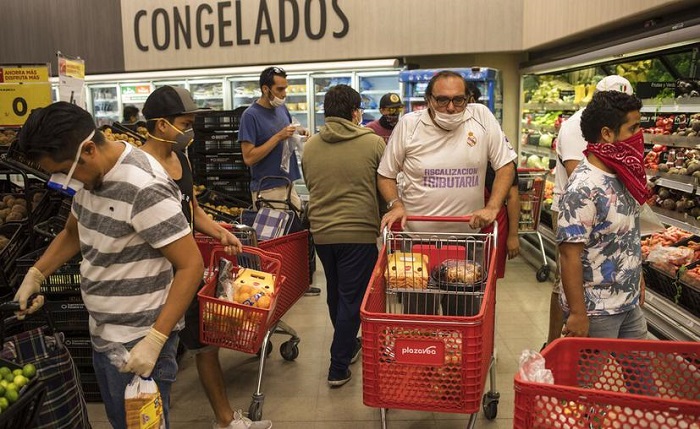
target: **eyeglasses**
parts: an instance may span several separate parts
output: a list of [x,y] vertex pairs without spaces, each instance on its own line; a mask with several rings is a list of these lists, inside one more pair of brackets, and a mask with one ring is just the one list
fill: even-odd
[[404,108],[402,107],[390,107],[392,108],[390,108],[388,107],[383,109],[388,113],[386,114],[395,115],[402,113],[404,110]]
[[468,98],[465,96],[457,96],[452,98],[444,96],[432,96],[436,103],[440,107],[444,107],[449,106],[450,102],[456,107],[462,107],[466,105]]

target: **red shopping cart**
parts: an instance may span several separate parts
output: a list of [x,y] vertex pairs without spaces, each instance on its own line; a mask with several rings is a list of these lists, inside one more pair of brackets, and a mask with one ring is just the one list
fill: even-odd
[[549,277],[550,271],[550,267],[547,260],[542,236],[538,229],[539,225],[546,180],[548,174],[548,170],[534,169],[522,169],[518,169],[519,185],[518,183],[520,202],[520,216],[518,226],[518,235],[525,235],[533,234],[537,236],[543,263],[536,273],[536,277],[538,281],[543,282]]
[[685,429],[700,428],[700,343],[688,342],[586,338],[561,338],[551,343],[542,352],[547,368],[553,372],[554,385],[524,381],[520,374],[515,376],[514,384],[515,392],[514,429],[619,429],[632,428]]
[[[286,313],[304,294],[308,287],[308,231],[302,231],[275,239],[257,243],[255,232],[252,228],[242,225],[230,225],[229,227],[246,246],[258,244],[259,248],[246,247],[242,255],[227,256],[217,241],[201,235],[196,238],[203,256],[209,265],[207,278],[209,282],[198,294],[200,305],[200,325],[201,339],[203,343],[259,355],[258,375],[256,389],[252,396],[248,417],[254,420],[261,420],[265,394],[261,392],[265,361],[272,351],[272,343],[270,339],[273,334],[284,334],[291,337],[280,345],[280,353],[284,360],[293,361],[298,357],[300,339],[295,330],[281,319]],[[218,261],[222,256],[240,267],[247,267],[268,272],[272,271],[277,273],[277,278],[285,279],[277,290],[273,305],[268,309],[259,309],[215,298],[214,291]]]
[[[476,422],[476,414],[481,404],[487,419],[495,419],[500,395],[495,390],[495,373],[493,353],[495,306],[495,265],[496,233],[387,232],[384,236],[384,245],[374,270],[361,307],[363,362],[363,397],[365,405],[380,408],[382,427],[386,428],[386,408],[471,414],[468,427],[473,428]],[[466,222],[468,218],[409,217],[410,222]],[[486,374],[490,374],[490,391],[483,395]]]

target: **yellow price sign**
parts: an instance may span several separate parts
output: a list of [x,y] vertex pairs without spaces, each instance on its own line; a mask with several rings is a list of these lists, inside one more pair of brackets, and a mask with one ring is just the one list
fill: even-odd
[[28,116],[33,109],[47,106],[52,103],[51,86],[48,81],[43,83],[8,83],[0,84],[0,126],[16,126],[24,124]]

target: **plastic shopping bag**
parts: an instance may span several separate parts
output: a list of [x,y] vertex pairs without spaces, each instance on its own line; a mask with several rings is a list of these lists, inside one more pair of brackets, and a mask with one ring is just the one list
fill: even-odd
[[645,203],[641,206],[640,217],[640,232],[642,236],[652,234],[658,232],[662,232],[666,230],[666,228],[661,222],[656,214],[649,205]]
[[163,415],[163,406],[161,398],[156,382],[151,378],[144,378],[136,374],[125,390],[125,402],[127,429],[165,429],[165,419]]

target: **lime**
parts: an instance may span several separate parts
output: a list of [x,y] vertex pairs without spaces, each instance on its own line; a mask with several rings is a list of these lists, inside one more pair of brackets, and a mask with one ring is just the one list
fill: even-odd
[[9,383],[10,383],[14,380],[14,376],[11,372],[4,375],[3,378],[5,380]]
[[2,379],[1,381],[0,379],[0,386],[1,386],[6,389],[8,384],[9,384],[6,380]]
[[21,375],[23,374],[22,369],[18,369],[20,368],[13,370],[12,373],[14,376]]
[[11,373],[11,371],[8,367],[2,366],[4,367],[0,367],[0,376],[2,376],[4,378],[5,375]]
[[9,403],[10,404],[11,404],[17,401],[19,397],[17,390],[7,390],[5,393],[5,397]]
[[22,375],[18,375],[16,376],[15,377],[13,383],[14,384],[16,385],[18,389],[20,389],[27,384],[29,380],[24,376]]
[[5,391],[6,390],[4,386],[0,386],[0,397],[4,397]]
[[6,391],[14,390],[15,391],[19,390],[18,386],[17,385],[13,383],[9,383],[6,388]]
[[36,374],[36,367],[32,364],[31,363],[25,365],[22,370],[25,377],[29,379],[33,378]]
[[0,397],[0,410],[5,410],[9,405],[9,401],[3,396],[4,397]]

